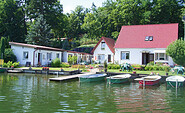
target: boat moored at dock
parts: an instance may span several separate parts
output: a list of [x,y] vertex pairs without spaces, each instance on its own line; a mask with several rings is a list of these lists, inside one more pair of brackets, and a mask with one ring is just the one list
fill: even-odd
[[116,84],[128,82],[130,77],[132,76],[129,74],[120,74],[122,75],[118,75],[107,77],[106,76],[107,83],[112,84]]
[[93,74],[89,75],[81,76],[79,78],[80,82],[92,82],[101,81],[105,81],[105,76],[106,78],[107,74]]
[[154,85],[158,84],[161,78],[161,76],[155,75],[151,75],[153,76],[148,76],[140,78],[133,79],[140,82],[139,83],[139,84],[144,85]]
[[185,78],[181,76],[171,76],[166,78],[167,86],[176,87],[182,87],[184,84]]

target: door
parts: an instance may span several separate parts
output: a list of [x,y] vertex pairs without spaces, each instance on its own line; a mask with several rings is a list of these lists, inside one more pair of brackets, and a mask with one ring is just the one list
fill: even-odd
[[111,62],[111,55],[108,55],[108,62]]
[[38,65],[42,65],[42,54],[40,53],[38,53]]
[[152,61],[154,61],[154,54],[144,53],[142,53],[142,64],[145,65]]
[[142,53],[142,64],[145,65],[148,63],[149,63],[149,53]]

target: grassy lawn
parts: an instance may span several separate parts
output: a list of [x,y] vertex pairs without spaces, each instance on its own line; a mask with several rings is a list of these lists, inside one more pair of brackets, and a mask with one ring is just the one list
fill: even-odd
[[[166,75],[166,72],[164,71],[145,71],[133,70],[136,71],[137,74],[151,74],[151,72],[156,73],[156,74],[159,73],[159,75]],[[121,73],[133,73],[133,71],[128,72],[126,71],[119,71],[119,69],[108,69],[108,72],[112,72]],[[171,72],[168,72],[168,75],[178,75],[176,73],[172,74]],[[179,75],[181,75],[180,73]]]
[[[119,71],[119,69],[108,69],[108,72],[123,73],[133,73],[133,71],[136,71],[137,74],[151,74],[151,72],[156,73],[156,74],[159,73],[159,75],[166,75],[166,72],[164,71],[146,71],[134,70],[129,72],[125,71]],[[71,68],[62,68],[65,72],[66,71],[71,71],[79,69],[77,68],[73,68],[69,67]],[[50,70],[60,70],[61,68],[55,67],[49,67]],[[40,69],[41,71],[42,67],[32,67],[32,69]],[[174,73],[173,74],[170,72],[168,72],[168,75],[176,75],[178,74]],[[21,68],[25,68],[29,69],[29,67],[19,67]],[[84,69],[80,68],[81,71],[82,69],[84,73]],[[87,69],[85,68],[85,70],[89,70]],[[181,75],[180,73],[179,75]]]

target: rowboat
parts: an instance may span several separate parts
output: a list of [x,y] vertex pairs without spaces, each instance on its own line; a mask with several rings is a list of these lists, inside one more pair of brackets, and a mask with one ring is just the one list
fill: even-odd
[[184,84],[185,78],[181,76],[169,76],[171,77],[167,77],[166,80],[168,86],[175,87],[182,87]]
[[105,74],[93,74],[89,75],[81,76],[79,78],[80,82],[93,82],[100,81],[104,81],[106,76],[108,75]]
[[161,76],[155,75],[151,76],[148,76],[140,78],[133,79],[139,81],[139,84],[144,85],[154,85],[158,84],[161,78]]
[[112,84],[110,83],[114,84],[115,83],[116,84],[128,82],[130,77],[132,76],[129,74],[121,74],[123,75],[118,75],[107,77],[106,76],[107,83]]

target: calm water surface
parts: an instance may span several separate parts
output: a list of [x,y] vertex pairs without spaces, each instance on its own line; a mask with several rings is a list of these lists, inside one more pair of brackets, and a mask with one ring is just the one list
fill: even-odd
[[140,88],[138,83],[133,83],[113,85],[108,85],[104,82],[98,83],[81,83],[77,80],[72,81],[68,82],[49,82],[48,78],[53,76],[40,75],[26,74],[0,74],[0,113],[12,112],[19,113],[27,112],[40,113],[71,112],[79,113],[84,112],[100,113],[133,112],[157,112],[155,113],[164,112],[185,112],[185,89],[181,88],[176,91],[175,89],[166,87],[166,84],[162,84],[158,86],[148,87],[144,89],[142,87]]

